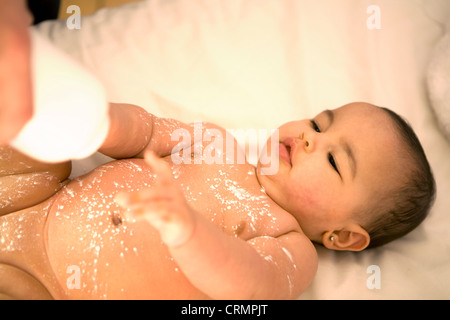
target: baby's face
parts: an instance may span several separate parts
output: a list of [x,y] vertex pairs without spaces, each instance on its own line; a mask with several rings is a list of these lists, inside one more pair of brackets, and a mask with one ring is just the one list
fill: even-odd
[[[295,216],[305,234],[312,240],[325,245],[336,245],[339,234],[342,241],[347,240],[353,233],[368,237],[361,225],[361,218],[356,213],[366,207],[376,195],[376,192],[395,183],[390,177],[392,170],[398,170],[395,159],[400,145],[388,115],[384,110],[364,103],[353,103],[337,109],[324,111],[312,119],[289,122],[279,127],[279,171],[273,175],[260,175],[261,163],[258,164],[258,178],[269,196],[283,208]],[[331,234],[335,240],[334,244],[328,242]],[[354,238],[356,242],[366,240]],[[363,246],[368,244],[358,243]]]

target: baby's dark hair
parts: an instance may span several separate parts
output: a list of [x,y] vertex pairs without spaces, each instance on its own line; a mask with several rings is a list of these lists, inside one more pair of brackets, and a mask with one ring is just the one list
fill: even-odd
[[402,142],[406,158],[410,160],[411,165],[405,167],[407,173],[406,182],[388,193],[384,195],[383,201],[377,203],[382,205],[378,206],[370,216],[375,217],[364,229],[370,234],[370,243],[368,248],[372,248],[380,246],[390,242],[405,235],[417,227],[426,217],[435,199],[436,187],[432,171],[424,151],[417,136],[409,124],[400,116],[391,110],[386,108],[380,108],[386,112],[392,120]]

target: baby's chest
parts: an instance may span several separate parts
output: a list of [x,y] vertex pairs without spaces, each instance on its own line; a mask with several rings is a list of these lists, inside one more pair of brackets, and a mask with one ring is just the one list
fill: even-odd
[[184,192],[187,201],[195,210],[202,214],[227,234],[239,237],[245,240],[258,236],[277,236],[287,229],[292,230],[292,222],[289,215],[278,207],[263,191],[256,178],[254,167],[248,164],[236,165],[192,165],[173,166],[173,172]]

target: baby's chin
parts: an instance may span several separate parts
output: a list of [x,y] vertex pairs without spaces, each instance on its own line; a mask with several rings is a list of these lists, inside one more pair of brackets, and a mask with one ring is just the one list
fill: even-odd
[[[260,162],[262,161],[258,161],[256,167],[256,173],[259,179],[264,181],[269,180],[271,180],[277,176],[282,172],[282,169],[281,171],[278,163],[274,166],[272,166],[272,164],[267,165]],[[261,179],[261,178],[265,178],[266,179]]]

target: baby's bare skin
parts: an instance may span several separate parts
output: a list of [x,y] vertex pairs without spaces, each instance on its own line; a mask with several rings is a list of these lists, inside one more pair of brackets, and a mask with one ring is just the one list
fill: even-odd
[[[48,215],[48,256],[59,283],[64,286],[69,275],[66,271],[70,265],[80,266],[82,283],[85,288],[65,291],[72,298],[174,298],[205,298],[205,295],[191,285],[160,240],[159,234],[144,221],[133,222],[124,218],[124,212],[114,201],[115,194],[119,191],[146,188],[152,184],[152,174],[142,159],[117,161],[100,167],[90,174],[72,182],[55,197],[55,201]],[[274,204],[262,191],[256,180],[253,167],[249,165],[234,166],[216,165],[181,165],[173,169],[190,205],[227,234],[248,240],[258,236],[276,236],[289,232],[296,223],[290,215],[276,208]],[[114,216],[121,217],[119,226],[114,224]]]
[[[190,284],[160,239],[159,234],[144,221],[133,222],[125,219],[124,210],[115,203],[114,196],[120,191],[133,191],[151,186],[153,180],[152,173],[141,158],[117,161],[101,166],[89,174],[74,180],[44,203],[0,218],[2,229],[0,256],[3,263],[10,262],[33,275],[42,282],[55,299],[76,299],[97,298],[114,299],[131,298],[154,299],[207,298],[204,294]],[[277,236],[291,231],[296,224],[293,218],[274,204],[272,200],[265,195],[256,179],[253,166],[247,165],[192,165],[173,165],[174,174],[182,187],[189,204],[227,234],[247,240],[260,236]],[[70,266],[80,267],[81,288],[67,288],[67,281],[73,274],[67,270]]]
[[[15,298],[26,297],[31,294],[31,298],[80,299],[209,299],[212,295],[194,286],[196,275],[182,266],[186,264],[176,251],[185,249],[170,248],[162,241],[159,232],[146,221],[131,219],[124,208],[118,205],[114,198],[120,191],[134,192],[151,188],[155,181],[152,168],[142,159],[117,160],[101,166],[86,175],[75,179],[66,185],[53,196],[37,205],[0,217],[0,265],[15,267],[11,270],[6,267],[0,283],[0,289],[9,287],[20,280],[35,289],[20,293]],[[170,155],[163,158],[169,166],[175,181],[181,189],[190,208],[211,223],[216,233],[227,234],[227,240],[232,238],[232,245],[250,247],[262,261],[278,271],[287,269],[292,271],[281,276],[287,295],[292,297],[298,293],[299,287],[295,280],[298,258],[291,247],[275,239],[289,235],[305,239],[306,249],[313,266],[317,264],[314,248],[302,232],[295,218],[272,201],[264,192],[255,173],[255,168],[248,164],[173,164]],[[193,267],[198,263],[196,251],[185,251]],[[314,267],[307,280],[301,283],[300,289],[304,290],[315,271]],[[199,223],[194,231],[201,234],[202,228]],[[271,251],[274,244],[277,248],[276,252]],[[6,294],[15,295],[6,289]],[[210,280],[213,287],[216,280]],[[181,266],[174,257],[181,261]],[[26,276],[19,272],[27,272]]]

